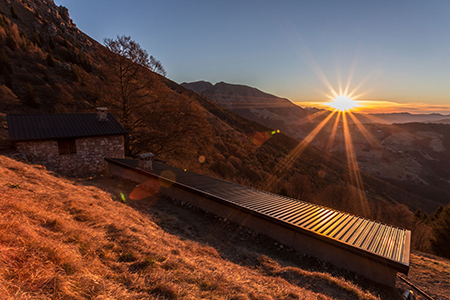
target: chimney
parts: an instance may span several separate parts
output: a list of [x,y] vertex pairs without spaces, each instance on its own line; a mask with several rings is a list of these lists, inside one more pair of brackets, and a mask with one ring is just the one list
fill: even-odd
[[104,107],[99,107],[95,108],[97,109],[97,117],[99,121],[107,121],[107,116],[108,108]]

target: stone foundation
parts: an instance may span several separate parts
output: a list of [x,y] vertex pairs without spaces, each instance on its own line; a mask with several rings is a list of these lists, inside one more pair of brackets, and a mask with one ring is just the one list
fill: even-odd
[[60,155],[57,140],[18,142],[15,145],[18,152],[25,154],[28,160],[33,163],[44,165],[47,169],[67,176],[82,177],[87,177],[107,172],[107,164],[104,160],[105,157],[116,158],[124,158],[124,137],[121,135],[114,136],[109,136],[78,138],[75,140],[76,146],[76,153]]

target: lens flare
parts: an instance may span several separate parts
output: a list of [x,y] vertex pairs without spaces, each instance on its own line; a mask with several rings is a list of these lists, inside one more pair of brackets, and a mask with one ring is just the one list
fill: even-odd
[[122,193],[120,193],[121,198],[122,202],[126,203],[124,202],[126,202],[126,198],[124,194]]
[[[162,187],[169,187],[176,181],[176,177],[175,173],[169,170],[164,170],[160,175],[159,181]],[[165,180],[161,178],[169,179],[167,180]],[[184,169],[185,171],[187,170],[185,169]]]
[[129,199],[134,200],[140,200],[154,195],[158,192],[160,188],[160,184],[159,181],[155,180],[149,180],[136,186],[136,188],[130,193],[129,198]]

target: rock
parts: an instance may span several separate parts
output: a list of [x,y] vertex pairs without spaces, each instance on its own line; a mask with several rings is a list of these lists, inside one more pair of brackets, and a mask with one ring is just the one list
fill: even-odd
[[67,8],[61,5],[58,8],[58,10],[59,14],[64,21],[71,23],[72,20],[70,19],[69,12]]
[[27,156],[23,153],[15,153],[11,155],[12,158],[16,160],[25,161],[27,160]]
[[408,289],[404,291],[402,295],[405,298],[403,299],[410,300],[415,300],[414,292]]
[[47,28],[47,30],[48,34],[52,36],[56,36],[58,32],[56,25],[52,23],[53,24],[49,24]]

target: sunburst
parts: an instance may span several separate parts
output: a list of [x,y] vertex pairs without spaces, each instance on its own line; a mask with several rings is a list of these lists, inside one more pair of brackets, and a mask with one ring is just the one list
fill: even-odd
[[341,112],[348,112],[353,110],[357,107],[359,106],[357,101],[344,94],[344,95],[341,94],[333,99],[331,102],[325,103],[325,105],[327,105]]

